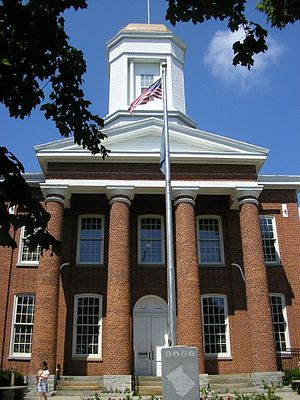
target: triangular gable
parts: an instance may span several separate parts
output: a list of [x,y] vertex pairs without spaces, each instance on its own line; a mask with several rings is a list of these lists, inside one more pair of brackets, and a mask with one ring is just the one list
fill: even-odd
[[[258,169],[266,158],[268,150],[260,147],[225,137],[174,123],[169,123],[169,135],[170,141],[171,159],[176,161],[176,158],[184,159],[188,162],[204,162],[208,158],[212,164],[214,162],[220,162],[220,159],[226,159],[226,163],[231,161],[235,163],[239,162],[256,164]],[[163,124],[162,120],[155,118],[149,118],[132,123],[116,126],[102,131],[109,137],[103,141],[103,145],[107,148],[111,150],[110,157],[110,161],[114,161],[120,159],[131,162],[130,158],[133,156],[135,161],[139,155],[146,161],[147,157],[153,159],[153,155],[159,157],[161,142],[161,137]],[[75,161],[77,157],[83,163],[85,157],[90,159],[90,152],[75,144],[72,137],[45,144],[36,146],[35,148],[37,156],[41,163],[53,160],[62,162]]]

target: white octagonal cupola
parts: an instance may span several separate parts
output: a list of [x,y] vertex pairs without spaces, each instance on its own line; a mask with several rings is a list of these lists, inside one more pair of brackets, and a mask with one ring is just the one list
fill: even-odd
[[131,114],[127,111],[131,102],[162,75],[162,63],[167,63],[167,94],[169,118],[171,121],[190,126],[194,126],[194,122],[187,117],[185,107],[184,78],[183,70],[186,47],[184,43],[173,34],[164,24],[129,24],[115,35],[107,44],[109,71],[109,107],[108,114],[105,118],[106,126],[110,126],[133,122],[142,118],[153,116],[162,117],[163,111],[163,104],[162,100],[154,98],[146,104],[140,106]]

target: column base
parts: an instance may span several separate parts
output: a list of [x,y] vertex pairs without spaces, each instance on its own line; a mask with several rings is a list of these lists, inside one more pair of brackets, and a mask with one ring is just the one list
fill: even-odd
[[[36,375],[28,375],[26,378],[27,388],[28,392],[34,393],[38,393],[37,392]],[[51,393],[55,391],[55,375],[49,375],[48,382],[48,390],[50,397],[51,395]]]
[[132,376],[130,375],[104,375],[103,378],[104,387],[106,390],[118,393],[130,393],[132,390]]
[[279,385],[282,384],[283,372],[281,371],[273,371],[269,372],[254,372],[250,374],[251,380],[251,381],[256,387],[259,391],[264,390],[264,383],[271,384]]
[[199,387],[201,388],[208,387],[209,383],[209,375],[205,373],[203,374],[199,374]]

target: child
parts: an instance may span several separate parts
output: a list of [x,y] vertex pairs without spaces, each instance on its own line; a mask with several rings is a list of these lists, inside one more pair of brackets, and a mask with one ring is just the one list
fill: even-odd
[[37,381],[37,388],[39,395],[39,400],[43,400],[41,399],[47,400],[48,387],[48,383],[49,372],[47,364],[47,362],[45,361],[41,363],[41,367],[37,373],[36,377]]

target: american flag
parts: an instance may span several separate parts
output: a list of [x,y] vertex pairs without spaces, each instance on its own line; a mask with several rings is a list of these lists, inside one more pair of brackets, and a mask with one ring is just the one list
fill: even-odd
[[161,78],[149,86],[146,90],[131,103],[128,109],[129,112],[131,112],[139,105],[147,104],[150,99],[150,98],[155,97],[161,99],[162,99],[162,91]]

